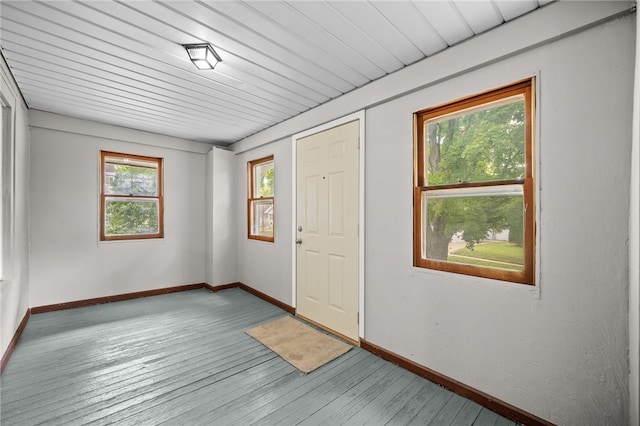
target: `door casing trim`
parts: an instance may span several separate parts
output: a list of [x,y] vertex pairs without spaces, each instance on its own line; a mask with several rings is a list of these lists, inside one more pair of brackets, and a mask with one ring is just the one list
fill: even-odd
[[[359,171],[358,196],[359,200],[358,215],[359,229],[358,238],[358,334],[362,340],[365,336],[365,288],[364,281],[365,237],[365,179],[365,111],[361,110],[296,134],[292,135],[292,235],[296,236],[297,200],[297,140],[354,121],[359,121]],[[292,306],[296,309],[297,295],[297,247],[293,238],[291,242],[292,258]]]

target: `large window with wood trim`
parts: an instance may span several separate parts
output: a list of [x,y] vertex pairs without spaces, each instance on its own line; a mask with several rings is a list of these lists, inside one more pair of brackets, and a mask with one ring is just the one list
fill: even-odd
[[531,79],[467,98],[417,112],[415,116],[414,231],[414,266],[525,284],[534,285],[535,253],[535,214],[533,145],[534,83]]
[[251,239],[274,242],[274,215],[275,179],[274,156],[267,157],[248,162],[248,238]]
[[127,240],[160,238],[164,237],[163,216],[163,158],[150,157],[113,152],[101,151],[100,220],[100,240]]

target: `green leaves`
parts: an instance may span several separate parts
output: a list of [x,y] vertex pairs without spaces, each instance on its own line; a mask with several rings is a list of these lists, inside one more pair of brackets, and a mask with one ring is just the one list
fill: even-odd
[[262,168],[262,173],[259,177],[259,197],[274,197],[274,171],[273,162],[271,162],[269,168]]
[[471,113],[461,117],[447,118],[427,122],[427,134],[428,142],[427,181],[429,186],[467,182],[486,182],[521,178],[524,174],[525,168],[524,117],[524,101],[517,102]]
[[518,244],[523,244],[523,195],[476,195],[463,184],[487,185],[491,187],[492,182],[520,180],[525,174],[525,108],[523,98],[515,98],[499,104],[472,109],[464,113],[439,117],[426,122],[426,146],[428,150],[425,163],[428,187],[460,184],[460,194],[438,199],[436,190],[432,198],[427,196],[426,244],[427,258],[447,260],[448,254],[444,248],[455,234],[461,237],[469,249],[473,249],[475,245],[487,239],[489,235],[509,230],[509,241]]
[[105,201],[106,217],[106,235],[122,235],[153,234],[158,232],[158,219],[159,215],[158,202],[153,200],[122,198],[107,198]]

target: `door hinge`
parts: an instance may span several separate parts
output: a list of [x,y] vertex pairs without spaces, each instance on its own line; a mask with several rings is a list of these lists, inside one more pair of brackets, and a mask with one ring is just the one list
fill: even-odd
[[359,317],[359,312],[357,312],[357,323],[359,326],[359,321],[360,315]]

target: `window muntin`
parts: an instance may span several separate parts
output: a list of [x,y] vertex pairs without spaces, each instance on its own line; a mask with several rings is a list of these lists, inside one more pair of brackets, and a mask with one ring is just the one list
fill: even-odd
[[534,208],[532,150],[533,81],[527,80],[507,87],[416,113],[416,167],[414,193],[414,266],[534,285]]
[[274,156],[271,156],[248,162],[248,238],[253,239],[272,242],[274,241],[274,209],[275,187],[275,179]]
[[161,158],[148,157],[103,151],[101,151],[100,240],[121,240],[162,238],[164,233],[163,226],[163,196],[162,192],[163,162]]

